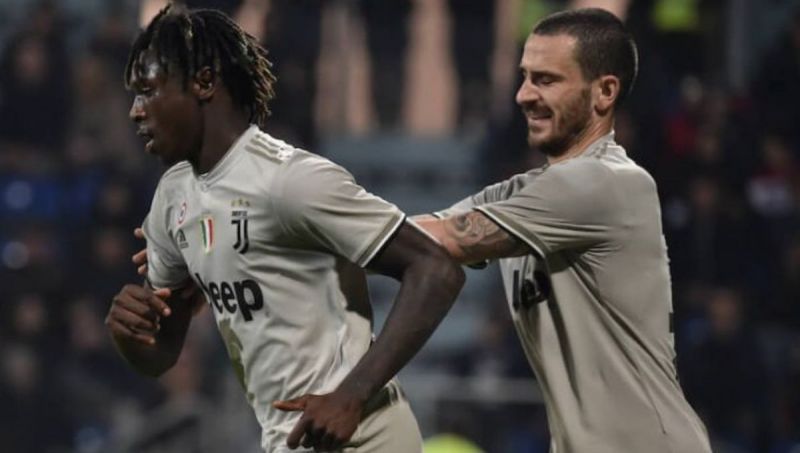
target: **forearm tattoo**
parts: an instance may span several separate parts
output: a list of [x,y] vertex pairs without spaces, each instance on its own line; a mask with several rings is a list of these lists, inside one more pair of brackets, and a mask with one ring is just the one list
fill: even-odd
[[512,236],[483,214],[474,211],[454,216],[445,222],[445,228],[448,236],[462,251],[465,257],[472,257],[480,259],[490,259],[523,254],[526,250],[525,244]]

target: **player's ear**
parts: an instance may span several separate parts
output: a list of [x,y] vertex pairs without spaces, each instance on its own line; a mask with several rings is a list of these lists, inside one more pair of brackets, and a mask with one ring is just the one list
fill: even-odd
[[601,114],[606,114],[613,108],[620,93],[621,84],[619,78],[613,75],[603,75],[598,78],[593,85],[593,93],[595,109]]
[[216,90],[217,84],[215,75],[211,68],[206,66],[200,69],[194,76],[191,87],[194,94],[200,102],[207,102],[212,98]]

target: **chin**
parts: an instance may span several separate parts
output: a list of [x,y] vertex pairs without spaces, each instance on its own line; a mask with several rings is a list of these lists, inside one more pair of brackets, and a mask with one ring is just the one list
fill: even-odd
[[179,160],[169,156],[170,155],[158,154],[157,155],[159,159],[162,163],[163,164],[169,167],[179,162]]
[[541,134],[536,134],[529,132],[527,139],[528,145],[532,148],[536,149],[540,149],[547,146],[550,141],[548,137]]
[[180,162],[182,160],[176,159],[162,158],[161,161],[165,166],[170,167]]
[[539,151],[548,156],[556,157],[562,154],[566,151],[563,141],[550,137],[540,137],[536,138],[530,135],[528,138],[528,143],[531,148]]

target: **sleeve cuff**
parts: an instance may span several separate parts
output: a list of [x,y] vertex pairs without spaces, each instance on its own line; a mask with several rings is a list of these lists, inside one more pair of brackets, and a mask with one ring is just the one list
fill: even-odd
[[366,249],[355,262],[358,266],[365,268],[372,260],[385,246],[394,235],[406,219],[406,215],[400,213],[388,223],[384,229]]

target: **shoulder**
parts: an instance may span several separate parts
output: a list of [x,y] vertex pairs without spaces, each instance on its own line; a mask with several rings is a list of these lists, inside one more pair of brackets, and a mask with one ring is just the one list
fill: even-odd
[[656,192],[656,184],[654,179],[650,173],[645,169],[637,164],[633,159],[629,157],[620,145],[612,144],[601,157],[601,159],[607,169],[614,176],[613,180],[620,190],[627,192],[629,195],[638,194],[644,191],[651,192]]
[[193,171],[190,163],[186,161],[182,161],[167,169],[162,175],[157,186],[154,197],[158,198],[163,197],[168,197],[184,184],[187,179],[191,177]]
[[520,197],[537,209],[570,219],[590,219],[599,221],[613,215],[623,207],[625,184],[621,184],[619,174],[601,157],[593,155],[574,158],[548,167],[520,191]]
[[339,204],[349,195],[355,195],[358,189],[354,179],[351,174],[340,166],[321,156],[302,150],[296,150],[294,154],[279,167],[270,189],[270,197],[277,213],[296,213],[318,208],[327,209]]
[[573,196],[580,195],[592,198],[603,192],[605,192],[615,184],[614,172],[603,159],[596,156],[576,157],[550,166],[527,186],[540,187],[550,193]]
[[250,134],[246,142],[242,145],[245,151],[258,160],[264,160],[274,164],[282,165],[289,160],[296,154],[301,151],[295,147],[258,129],[254,133]]
[[280,175],[284,186],[292,187],[299,191],[304,192],[317,190],[320,186],[324,186],[333,183],[354,182],[354,178],[346,169],[324,157],[302,150],[297,150],[281,167]]
[[160,184],[168,184],[171,182],[182,180],[182,179],[191,174],[192,170],[191,165],[188,161],[181,161],[166,170],[162,175],[160,180]]

